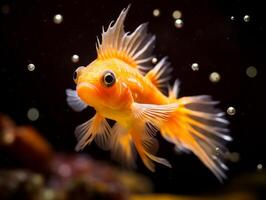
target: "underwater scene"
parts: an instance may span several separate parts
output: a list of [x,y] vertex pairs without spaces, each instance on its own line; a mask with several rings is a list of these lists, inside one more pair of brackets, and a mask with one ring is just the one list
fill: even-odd
[[266,81],[265,71],[266,33],[265,10],[263,1],[221,0],[154,0],[116,1],[100,0],[96,1],[74,0],[69,1],[59,0],[0,0],[0,71],[1,75],[0,136],[0,200],[165,200],[255,200],[266,199],[266,185],[265,154],[266,140],[265,133],[266,97],[265,93]]

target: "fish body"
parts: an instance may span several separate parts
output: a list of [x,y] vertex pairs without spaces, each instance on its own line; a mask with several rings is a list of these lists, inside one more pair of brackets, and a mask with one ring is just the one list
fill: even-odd
[[[178,79],[171,88],[169,84],[171,69],[166,57],[162,59],[152,68],[147,64],[152,58],[151,54],[154,45],[155,37],[147,32],[147,24],[141,24],[133,33],[125,33],[124,28],[124,23],[129,7],[122,11],[115,23],[111,23],[105,32],[103,28],[102,41],[97,40],[97,58],[86,67],[79,67],[74,74],[74,80],[77,85],[75,91],[67,89],[67,102],[75,111],[80,111],[89,106],[94,107],[96,112],[95,116],[83,124],[77,127],[75,131],[78,141],[76,150],[81,150],[94,140],[101,148],[111,150],[113,157],[130,166],[135,166],[136,151],[148,169],[155,171],[155,162],[171,167],[170,163],[166,159],[155,156],[159,146],[155,135],[159,131],[163,138],[185,152],[191,151],[221,180],[226,177],[224,171],[226,167],[223,161],[223,156],[226,151],[225,142],[231,140],[226,127],[228,122],[220,110],[215,108],[216,102],[206,95],[178,98],[179,86]],[[117,122],[111,128],[106,119],[111,119]],[[168,89],[168,95],[164,94],[165,89]],[[217,147],[220,151],[218,156],[216,151]]]

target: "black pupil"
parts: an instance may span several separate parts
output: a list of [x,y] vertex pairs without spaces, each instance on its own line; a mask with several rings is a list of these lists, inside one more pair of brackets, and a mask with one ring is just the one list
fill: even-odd
[[73,79],[76,80],[77,76],[77,72],[75,70],[73,74]]
[[105,75],[105,82],[108,84],[112,84],[114,80],[114,78],[112,74],[110,73],[109,73]]

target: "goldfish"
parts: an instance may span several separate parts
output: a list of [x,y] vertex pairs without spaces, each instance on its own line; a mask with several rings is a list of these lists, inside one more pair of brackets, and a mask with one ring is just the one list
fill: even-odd
[[[226,143],[232,140],[227,127],[229,122],[225,118],[225,113],[215,107],[219,101],[214,101],[209,95],[203,95],[178,98],[180,81],[176,80],[171,88],[170,86],[171,72],[170,63],[167,57],[162,58],[153,68],[151,62],[153,49],[156,37],[148,32],[147,23],[140,24],[132,33],[124,31],[124,22],[130,6],[122,10],[116,21],[112,21],[106,30],[103,26],[101,42],[97,36],[96,46],[97,58],[88,65],[79,67],[74,71],[73,78],[76,85],[76,90],[66,89],[67,103],[76,111],[81,111],[89,106],[95,109],[95,114],[90,120],[76,127],[75,132],[78,142],[76,146],[77,151],[82,150],[94,140],[98,146],[104,150],[110,150],[113,158],[130,167],[136,166],[137,155],[139,155],[144,164],[150,171],[155,172],[155,162],[171,168],[170,163],[164,158],[156,156],[159,146],[156,134],[160,134],[166,140],[182,152],[193,152],[213,173],[220,180],[225,179],[227,167],[224,163],[224,155],[227,150]],[[115,124],[111,127],[107,119],[114,120]]]

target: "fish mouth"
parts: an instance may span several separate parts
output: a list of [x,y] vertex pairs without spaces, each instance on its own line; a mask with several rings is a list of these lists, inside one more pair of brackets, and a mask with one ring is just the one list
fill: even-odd
[[77,86],[77,90],[81,88],[95,88],[93,89],[97,88],[92,84],[87,82],[81,82],[83,83],[79,83]]
[[91,97],[95,97],[98,92],[98,90],[96,86],[90,83],[84,82],[81,83],[79,83],[76,88],[77,93],[80,98],[85,102],[90,105],[93,105],[93,99],[96,99]]

